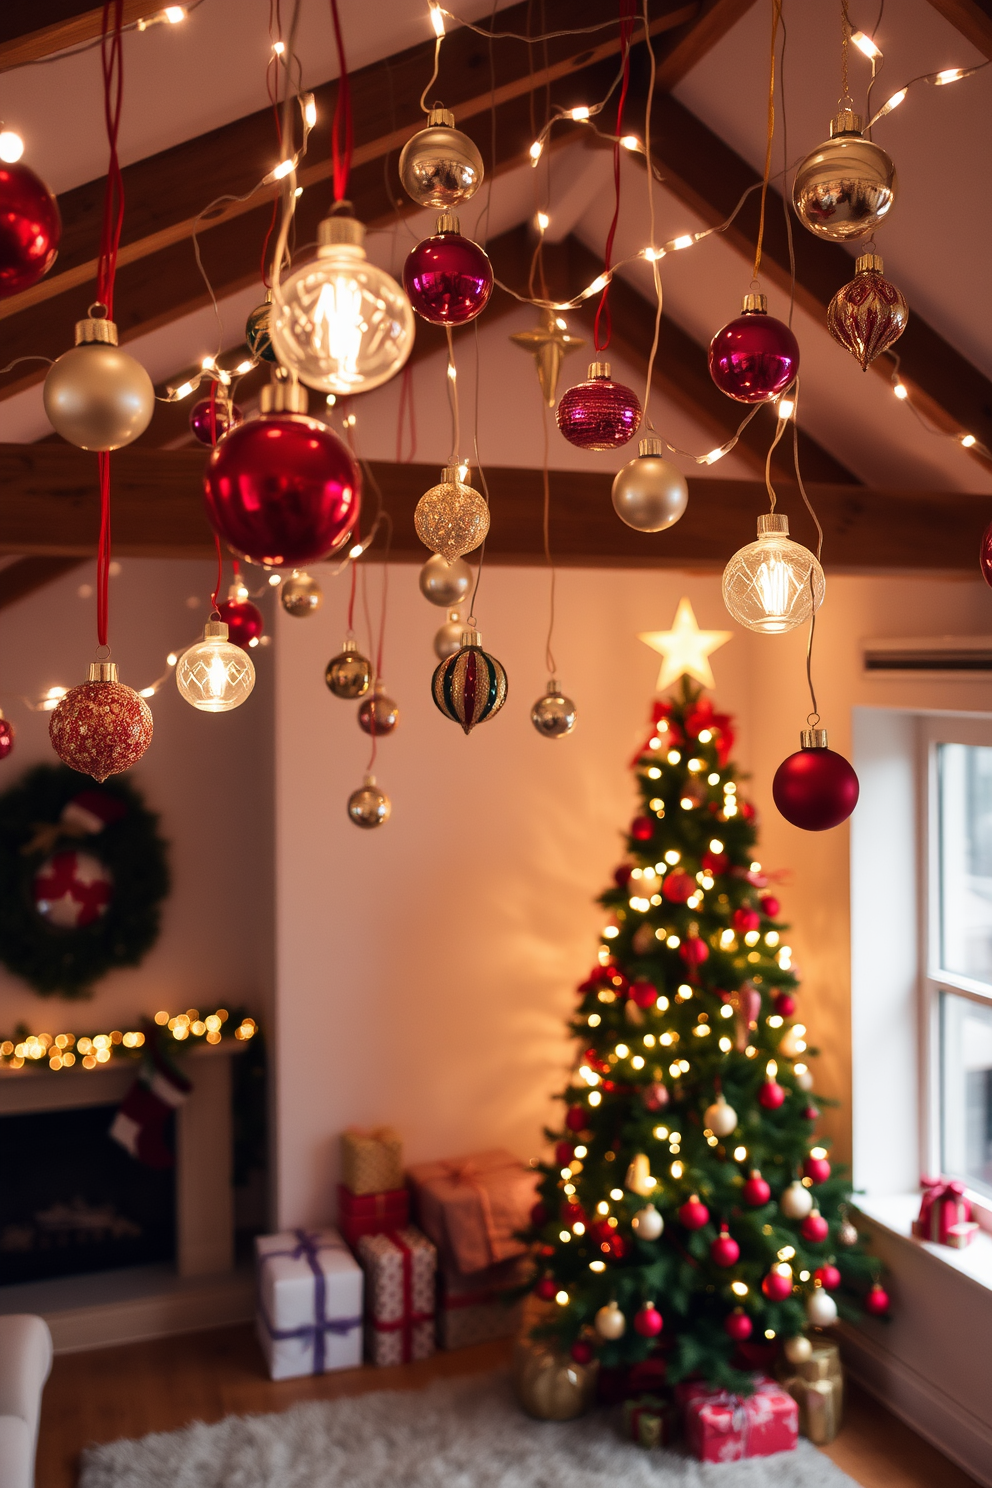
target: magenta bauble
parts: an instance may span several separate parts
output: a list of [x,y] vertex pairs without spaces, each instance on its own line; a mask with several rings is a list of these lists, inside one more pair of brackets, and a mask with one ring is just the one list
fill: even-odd
[[652,1303],[648,1303],[635,1314],[634,1321],[634,1328],[642,1336],[648,1338],[656,1337],[662,1330],[663,1326],[662,1316]]
[[783,1018],[791,1017],[795,1010],[795,1000],[790,994],[782,992],[776,995],[774,1004],[776,1013]]
[[115,663],[91,663],[89,680],[68,690],[50,716],[49,733],[53,747],[64,764],[101,782],[111,775],[126,771],[142,757],[150,745],[153,734],[153,718],[147,703],[135,690],[119,682]]
[[769,1300],[776,1301],[781,1301],[790,1295],[793,1285],[791,1272],[785,1273],[778,1271],[772,1271],[762,1280],[762,1291]]
[[983,533],[980,550],[980,570],[986,583],[992,587],[992,522]]
[[217,534],[240,556],[269,567],[302,566],[328,556],[345,542],[360,517],[361,479],[357,465],[344,443],[322,423],[301,414],[279,412],[260,416],[238,426],[212,451],[205,476],[205,500],[209,518]]
[[[858,778],[852,766],[843,756],[822,745],[805,745],[779,765],[772,783],[773,800],[781,815],[794,826],[811,832],[830,829],[846,821],[857,805],[859,794]],[[823,730],[804,731],[804,738],[825,735]]]
[[829,1233],[829,1225],[827,1221],[817,1210],[813,1210],[801,1223],[800,1231],[804,1239],[813,1244],[820,1244],[826,1239]]
[[539,1202],[533,1205],[530,1212],[530,1220],[533,1227],[540,1229],[548,1222],[550,1215],[546,1206],[543,1203]]
[[736,1341],[743,1341],[749,1338],[753,1330],[753,1324],[750,1318],[741,1309],[737,1309],[725,1318],[724,1329],[728,1336]]
[[583,1108],[579,1106],[571,1106],[566,1113],[565,1124],[569,1130],[577,1132],[582,1130],[586,1124],[586,1114]]
[[595,1350],[591,1343],[583,1339],[578,1339],[572,1345],[570,1351],[571,1358],[580,1365],[585,1365],[591,1362],[595,1354]]
[[[491,263],[483,248],[455,231],[441,231],[417,244],[408,255],[403,268],[404,287],[415,312],[430,323],[447,326],[459,325],[471,321],[483,310],[491,295],[494,281]],[[458,219],[441,217],[438,226]]]
[[774,896],[768,895],[763,895],[759,901],[762,912],[769,918],[773,919],[777,917],[780,911],[780,902]]
[[706,1205],[700,1201],[697,1195],[693,1195],[678,1209],[678,1218],[685,1228],[692,1230],[699,1229],[709,1221],[709,1211]]
[[48,271],[56,259],[62,231],[61,218],[56,200],[42,180],[23,163],[0,164],[0,299],[15,294],[37,283]]
[[617,887],[625,890],[629,885],[633,869],[632,865],[628,864],[620,864],[614,871],[614,881]]
[[760,1207],[768,1203],[771,1196],[770,1186],[756,1170],[746,1181],[743,1186],[742,1195],[745,1203],[752,1207]]
[[11,722],[0,714],[0,760],[4,759],[11,753],[15,743],[15,730]]
[[262,614],[258,607],[248,600],[240,601],[228,599],[219,603],[217,607],[221,618],[228,626],[228,640],[243,649],[259,639],[263,633],[264,621]]
[[641,406],[635,393],[628,386],[611,380],[609,362],[590,364],[588,380],[567,389],[559,402],[556,413],[559,430],[570,443],[581,449],[604,451],[616,449],[627,443],[637,432],[641,419]]
[[697,886],[694,879],[687,873],[681,870],[676,870],[669,873],[663,881],[662,890],[663,897],[670,902],[684,904],[696,891]]
[[741,907],[734,912],[733,919],[734,927],[740,934],[744,934],[759,930],[760,925],[760,917],[757,912],[749,908]]
[[888,1294],[879,1284],[875,1284],[868,1293],[864,1300],[864,1308],[867,1313],[878,1316],[887,1313],[890,1307],[890,1299]]
[[189,422],[191,432],[200,443],[210,446],[218,442],[234,427],[243,422],[243,412],[239,406],[218,398],[205,397],[194,404],[190,412]]
[[630,988],[630,995],[639,1008],[646,1009],[651,1007],[657,1002],[658,994],[658,988],[651,983],[646,981],[635,981]]
[[772,1079],[768,1079],[760,1087],[758,1093],[759,1104],[764,1108],[770,1110],[779,1108],[785,1100],[786,1091],[778,1082]]
[[840,1287],[842,1279],[839,1269],[830,1262],[817,1268],[814,1273],[814,1281],[817,1282],[827,1290],[832,1291]]
[[819,1184],[824,1182],[829,1178],[831,1171],[831,1165],[827,1159],[809,1156],[804,1163],[804,1175],[810,1179],[813,1184]]
[[542,1300],[549,1301],[553,1301],[556,1295],[558,1289],[554,1280],[549,1277],[544,1277],[539,1280],[534,1289],[537,1296]]
[[740,1248],[737,1242],[724,1227],[718,1236],[712,1243],[710,1247],[710,1258],[717,1267],[726,1268],[735,1264],[739,1258]]
[[700,966],[708,959],[709,949],[705,941],[698,936],[682,941],[678,949],[680,956],[687,966],[694,968]]
[[763,295],[747,295],[744,313],[724,326],[713,338],[709,350],[709,371],[716,386],[730,398],[751,404],[768,401],[782,392],[795,378],[799,369],[799,345],[791,329],[781,321],[766,314]]

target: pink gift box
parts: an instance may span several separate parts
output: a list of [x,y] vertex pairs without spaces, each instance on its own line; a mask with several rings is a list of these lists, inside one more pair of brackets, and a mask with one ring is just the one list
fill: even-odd
[[452,1160],[418,1164],[409,1169],[409,1177],[414,1186],[419,1224],[438,1247],[444,1259],[464,1275],[479,1272],[523,1253],[525,1247],[513,1233],[527,1227],[538,1175],[505,1150],[495,1149]]
[[679,1384],[675,1389],[683,1414],[684,1431],[688,1448],[700,1460],[714,1462],[732,1461],[796,1449],[798,1434],[798,1404],[775,1380],[757,1377],[753,1395],[742,1396],[714,1388],[703,1381]]
[[965,1196],[965,1185],[958,1180],[948,1180],[942,1178],[921,1178],[922,1197],[919,1217],[913,1221],[912,1232],[914,1237],[962,1249],[969,1243],[974,1230],[968,1228],[972,1223],[971,1207]]

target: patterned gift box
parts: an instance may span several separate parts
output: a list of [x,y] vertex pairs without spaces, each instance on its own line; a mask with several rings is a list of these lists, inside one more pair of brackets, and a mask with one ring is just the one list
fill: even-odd
[[258,1273],[257,1331],[272,1379],[278,1380],[357,1366],[361,1363],[363,1275],[359,1267],[335,1230],[312,1232],[298,1230],[256,1238]]
[[516,1334],[520,1325],[521,1307],[519,1303],[510,1305],[505,1299],[506,1292],[521,1283],[522,1269],[519,1259],[512,1259],[470,1275],[464,1275],[448,1265],[442,1266],[439,1277],[438,1296],[438,1346],[446,1351]]
[[643,1448],[649,1448],[671,1445],[678,1433],[678,1411],[673,1401],[669,1398],[654,1394],[644,1394],[624,1402],[623,1411],[624,1433]]
[[405,1228],[409,1223],[410,1192],[406,1187],[384,1192],[356,1196],[343,1184],[338,1184],[340,1230],[351,1248],[356,1250],[358,1240],[365,1235],[387,1232]]
[[408,1173],[415,1190],[418,1221],[438,1247],[446,1262],[467,1276],[484,1270],[492,1265],[522,1254],[525,1248],[514,1233],[527,1227],[534,1200],[537,1174],[501,1148],[450,1160],[416,1165]]
[[437,1252],[433,1244],[418,1230],[411,1226],[398,1231],[365,1236],[358,1240],[358,1256],[366,1277],[366,1356],[372,1364],[384,1366],[425,1359],[435,1353],[435,1303]]
[[401,1188],[403,1183],[402,1141],[392,1128],[383,1126],[371,1129],[349,1128],[341,1135],[342,1172],[344,1185],[355,1195],[377,1194]]
[[717,1389],[704,1382],[683,1383],[675,1387],[682,1414],[687,1447],[699,1460],[715,1462],[732,1461],[795,1449],[798,1435],[798,1407],[796,1402],[776,1381],[756,1376],[754,1394],[743,1396]]

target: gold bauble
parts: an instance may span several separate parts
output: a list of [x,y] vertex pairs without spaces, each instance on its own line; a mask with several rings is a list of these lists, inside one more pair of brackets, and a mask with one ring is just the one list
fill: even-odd
[[805,227],[818,237],[841,242],[866,237],[874,232],[894,204],[896,185],[896,168],[886,152],[862,134],[862,117],[849,110],[842,110],[831,123],[831,138],[808,155],[798,168],[793,189],[793,201],[797,214]]
[[514,1392],[524,1412],[539,1420],[563,1421],[574,1419],[583,1413],[593,1402],[598,1371],[598,1361],[581,1364],[554,1349],[545,1342],[522,1337],[515,1343],[512,1372]]
[[350,795],[347,805],[348,815],[352,822],[365,829],[378,827],[387,821],[391,812],[391,801],[376,785],[374,776],[368,775],[365,779],[364,784]]
[[483,179],[484,169],[481,153],[471,138],[454,127],[454,115],[443,107],[430,110],[427,127],[419,131],[404,146],[399,159],[399,175],[404,188],[412,199],[420,205],[452,210],[475,194]]
[[450,466],[443,469],[440,483],[430,489],[421,497],[414,514],[415,527],[419,540],[435,554],[439,554],[450,563],[480,546],[488,533],[490,519],[488,507],[482,495],[459,480],[459,466]]
[[372,669],[370,661],[357,650],[355,646],[346,641],[341,652],[328,662],[325,672],[325,682],[329,689],[336,697],[347,700],[355,700],[365,695],[371,685]]
[[280,599],[283,608],[289,615],[299,618],[309,617],[319,609],[323,600],[323,594],[319,584],[307,572],[295,572],[281,584]]

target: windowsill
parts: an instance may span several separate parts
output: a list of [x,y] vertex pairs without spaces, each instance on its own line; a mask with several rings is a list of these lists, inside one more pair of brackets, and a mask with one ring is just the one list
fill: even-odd
[[853,1205],[859,1212],[894,1234],[899,1236],[930,1255],[936,1260],[956,1270],[987,1290],[992,1291],[992,1236],[984,1228],[977,1231],[970,1245],[962,1250],[917,1239],[912,1236],[912,1222],[919,1214],[920,1200],[919,1193],[871,1198],[859,1195]]

